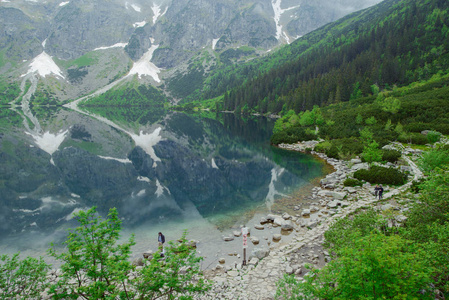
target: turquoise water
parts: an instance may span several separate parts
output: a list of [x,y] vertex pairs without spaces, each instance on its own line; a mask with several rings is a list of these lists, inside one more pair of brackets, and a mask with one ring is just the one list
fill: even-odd
[[1,122],[0,157],[1,163],[0,192],[1,218],[0,246],[1,252],[20,252],[36,256],[43,255],[51,242],[59,243],[64,240],[67,228],[78,225],[73,217],[77,211],[95,206],[101,214],[106,214],[111,207],[116,207],[123,222],[123,238],[135,233],[137,244],[133,250],[136,257],[151,248],[155,249],[157,233],[162,230],[169,240],[179,238],[184,230],[188,230],[189,237],[200,241],[199,249],[207,258],[204,264],[212,264],[219,251],[239,251],[239,241],[224,243],[221,238],[244,224],[256,223],[259,217],[270,212],[279,199],[291,199],[291,194],[325,173],[323,162],[312,156],[283,150],[270,146],[268,141],[275,121],[261,117],[241,118],[231,114],[204,113],[195,115],[166,111],[161,107],[117,108],[95,108],[78,112],[59,107],[23,111],[16,109],[2,109]]

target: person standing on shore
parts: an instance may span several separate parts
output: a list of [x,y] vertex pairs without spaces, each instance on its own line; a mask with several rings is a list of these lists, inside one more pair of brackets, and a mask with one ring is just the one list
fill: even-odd
[[164,249],[163,245],[165,242],[165,237],[160,231],[158,234],[158,247],[160,250],[162,258],[164,255]]
[[380,201],[382,199],[382,195],[384,190],[381,184],[378,191],[379,199]]
[[159,246],[163,246],[163,245],[165,242],[165,237],[160,231],[158,234],[158,238]]

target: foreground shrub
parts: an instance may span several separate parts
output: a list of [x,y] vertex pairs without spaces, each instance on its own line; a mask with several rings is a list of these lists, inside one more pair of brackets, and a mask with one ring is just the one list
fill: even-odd
[[382,160],[385,161],[392,163],[394,163],[398,161],[401,157],[402,155],[400,151],[394,150],[382,150]]
[[373,209],[368,209],[368,210],[358,213],[352,216],[349,216],[339,219],[324,233],[325,239],[323,246],[334,252],[338,251],[345,247],[351,247],[357,239],[368,235],[374,231],[381,232],[381,230],[386,228],[386,220]]
[[108,217],[104,220],[95,213],[97,208],[93,207],[86,212],[82,211],[75,215],[81,225],[70,232],[65,244],[67,252],[57,253],[53,246],[49,251],[50,255],[63,262],[61,269],[62,273],[59,277],[59,281],[51,287],[50,292],[53,299],[179,299],[193,299],[194,295],[205,291],[209,288],[199,271],[199,262],[201,258],[196,257],[195,249],[187,246],[184,234],[179,244],[166,247],[166,256],[162,258],[160,253],[156,253],[150,262],[137,272],[137,276],[129,277],[130,273],[136,271],[129,261],[130,253],[130,247],[135,244],[133,237],[123,244],[117,244],[121,227],[121,223],[115,208],[110,210]]
[[138,275],[134,283],[138,291],[144,295],[146,299],[193,299],[195,294],[199,294],[208,290],[209,286],[201,274],[199,263],[203,258],[196,256],[196,252],[186,239],[186,233],[184,233],[181,239],[175,243],[171,241],[165,248],[164,260],[157,254],[147,266],[138,271]]
[[42,258],[38,259],[28,257],[22,261],[19,258],[18,252],[11,257],[7,255],[0,255],[0,299],[14,299],[18,298],[23,299],[40,298],[40,294],[45,290],[48,285],[46,282],[46,276],[50,266],[45,263]]
[[432,229],[428,226],[434,223],[441,224],[449,223],[449,174],[447,166],[446,169],[439,169],[434,172],[420,185],[421,193],[420,202],[414,205],[410,210],[407,222],[408,232],[408,237],[419,242],[427,242],[430,235],[432,234]]
[[277,299],[417,299],[433,299],[430,289],[431,275],[432,270],[422,258],[424,254],[410,242],[396,235],[388,236],[381,234],[371,234],[355,240],[352,247],[344,247],[337,252],[337,257],[320,270],[314,269],[304,276],[304,282],[300,282],[293,276],[286,276],[278,282]]
[[116,209],[111,209],[108,218],[104,220],[96,214],[96,207],[80,212],[76,215],[80,226],[70,232],[65,243],[66,252],[57,253],[54,246],[49,250],[49,254],[58,260],[62,261],[60,280],[50,289],[55,299],[75,299],[79,297],[87,299],[110,299],[126,294],[126,287],[127,275],[131,270],[132,266],[128,260],[131,253],[130,247],[135,244],[132,236],[127,243],[117,245],[121,228],[121,223]]
[[423,154],[419,162],[419,165],[422,170],[427,173],[434,171],[436,168],[440,168],[446,165],[449,165],[449,151],[443,148],[441,149],[433,149],[424,153]]
[[421,194],[419,201],[414,204],[409,213],[407,222],[404,233],[404,236],[416,243],[422,243],[425,249],[428,253],[428,265],[435,268],[434,277],[436,282],[436,286],[444,296],[437,299],[448,299],[449,295],[449,200],[449,167],[444,169],[438,169],[431,173],[429,177],[419,186]]
[[393,168],[389,168],[377,166],[372,166],[369,170],[363,169],[356,171],[353,176],[357,179],[366,181],[372,183],[394,185],[401,185],[405,183],[407,179],[407,175],[406,175],[398,170]]
[[359,180],[351,178],[347,178],[343,183],[344,186],[349,187],[361,186],[364,184]]

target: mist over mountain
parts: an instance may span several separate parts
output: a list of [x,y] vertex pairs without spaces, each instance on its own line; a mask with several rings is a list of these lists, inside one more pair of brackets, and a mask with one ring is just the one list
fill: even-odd
[[[137,75],[143,82],[159,85],[174,76],[186,71],[197,58],[207,56],[207,61],[202,62],[206,70],[216,64],[248,59],[263,55],[281,45],[289,43],[320,26],[333,21],[349,13],[376,4],[379,0],[356,1],[352,0],[331,1],[327,0],[312,1],[296,0],[261,0],[255,1],[219,0],[207,1],[203,0],[111,1],[102,0],[92,1],[79,0],[63,1],[13,1],[1,0],[0,5],[0,60],[1,81],[23,83],[36,73],[46,80],[36,83],[36,90],[49,94],[60,101],[78,98],[107,85],[130,74]],[[226,57],[231,56],[234,60],[223,59],[222,53]],[[47,68],[54,63],[53,68]],[[138,63],[138,68],[132,71]]]

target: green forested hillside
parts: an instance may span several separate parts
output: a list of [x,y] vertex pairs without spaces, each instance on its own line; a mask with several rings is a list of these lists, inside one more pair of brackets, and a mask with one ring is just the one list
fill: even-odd
[[167,102],[167,99],[163,93],[159,90],[150,85],[139,85],[137,81],[133,81],[114,88],[102,94],[92,98],[90,98],[80,104],[83,106],[125,106],[148,105],[163,104]]
[[204,99],[211,98],[224,94],[223,109],[248,112],[252,111],[263,113],[269,112],[276,113],[293,109],[297,112],[310,109],[315,105],[322,105],[357,99],[374,94],[379,90],[406,85],[416,81],[427,80],[435,74],[447,74],[449,67],[449,0],[427,0],[423,1],[403,0],[387,0],[376,6],[348,16],[313,32],[266,58],[222,71],[215,71],[207,81],[202,94]]

